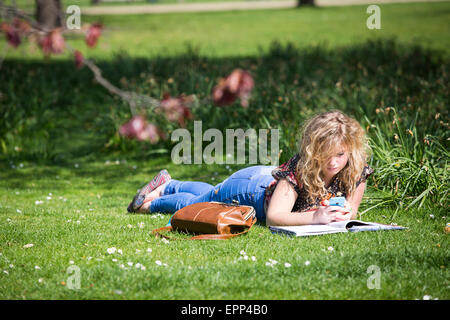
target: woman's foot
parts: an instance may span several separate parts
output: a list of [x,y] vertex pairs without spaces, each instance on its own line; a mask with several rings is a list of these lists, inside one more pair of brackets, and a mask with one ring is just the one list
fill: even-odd
[[136,212],[141,213],[150,213],[150,209],[151,201],[155,199],[151,197],[149,197],[145,199],[143,204],[136,210]]
[[161,190],[161,186],[165,183],[171,180],[171,177],[167,170],[163,169],[146,185],[137,192],[132,201],[129,205],[127,209],[128,212],[136,212],[144,203],[147,198],[153,198],[159,197]]

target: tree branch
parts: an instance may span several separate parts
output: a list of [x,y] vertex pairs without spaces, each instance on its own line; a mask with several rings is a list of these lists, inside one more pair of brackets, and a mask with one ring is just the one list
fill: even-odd
[[136,105],[149,105],[155,108],[160,107],[160,101],[143,94],[139,94],[135,92],[125,91],[120,89],[113,85],[106,79],[102,75],[100,68],[94,64],[91,60],[85,59],[84,58],[83,62],[93,73],[96,81],[105,88],[111,93],[117,95],[128,103],[132,114],[135,115],[138,113],[136,109]]
[[[139,105],[147,107],[156,108],[160,107],[160,102],[159,100],[146,95],[130,91],[125,91],[115,86],[109,81],[102,76],[101,69],[92,61],[83,57],[83,64],[87,66],[91,70],[94,75],[95,80],[112,94],[118,96],[129,104],[131,113],[134,115],[138,115],[138,110],[135,108]],[[7,6],[0,0],[0,12],[2,17],[19,18],[27,21],[31,27],[30,33],[46,34],[52,31],[43,27],[39,24],[31,17],[21,10],[14,6]],[[0,59],[0,68],[8,50],[6,46]],[[73,55],[76,51],[65,41],[65,46]],[[66,29],[64,25],[63,32],[71,32],[71,30]],[[62,17],[64,13],[60,12],[60,17]]]

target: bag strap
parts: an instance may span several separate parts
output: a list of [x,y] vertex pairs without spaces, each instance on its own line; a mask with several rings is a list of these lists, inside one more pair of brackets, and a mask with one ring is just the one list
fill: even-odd
[[160,232],[165,231],[173,231],[173,227],[171,226],[167,226],[156,229],[155,228],[152,232],[156,237],[160,237],[171,240],[224,240],[228,239],[244,234],[248,232],[250,228],[247,229],[239,233],[231,234],[203,234],[191,237],[186,239],[182,238],[176,238],[167,236],[160,233]]

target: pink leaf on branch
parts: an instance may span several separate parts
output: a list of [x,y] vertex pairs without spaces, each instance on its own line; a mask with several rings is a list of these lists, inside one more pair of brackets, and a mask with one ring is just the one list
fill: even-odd
[[6,38],[8,43],[12,46],[16,48],[21,44],[21,38],[18,29],[4,22],[3,22],[0,27],[2,32],[5,33]]
[[93,23],[89,28],[86,33],[85,40],[87,45],[92,48],[92,47],[96,46],[98,39],[100,36],[102,31],[103,25],[99,23]]
[[156,143],[160,138],[160,134],[159,130],[155,125],[151,123],[147,123],[147,122],[143,116],[134,116],[131,120],[122,125],[119,130],[120,135],[124,136],[131,139],[136,139],[140,141],[144,141],[146,140],[152,143]]
[[251,92],[254,86],[254,81],[252,77],[249,72],[239,69],[235,69],[228,77],[224,79],[220,79],[219,84],[213,88],[212,92],[213,100],[216,105],[227,105],[231,104],[238,98],[240,99],[242,107],[248,107],[248,101],[250,97]]
[[79,50],[75,50],[74,52],[75,64],[77,69],[81,69],[83,67],[84,63],[84,58],[82,54]]
[[28,22],[17,18],[15,18],[13,22],[14,27],[18,30],[20,35],[27,35],[32,29],[32,28]]
[[50,32],[40,40],[40,44],[41,48],[46,56],[47,56],[51,54],[59,54],[65,51],[65,41],[63,37],[60,29],[56,29]]
[[185,127],[185,119],[192,119],[192,114],[188,105],[192,102],[192,97],[183,95],[176,97],[172,97],[168,94],[164,94],[164,98],[160,103],[160,108],[164,111],[166,116],[168,120],[173,121],[178,121],[181,127]]
[[11,25],[5,22],[1,23],[0,28],[0,29],[5,35],[8,43],[12,46],[16,48],[21,44],[21,40],[22,36],[26,36],[29,32],[31,30],[31,26],[25,21],[17,18],[16,17]]

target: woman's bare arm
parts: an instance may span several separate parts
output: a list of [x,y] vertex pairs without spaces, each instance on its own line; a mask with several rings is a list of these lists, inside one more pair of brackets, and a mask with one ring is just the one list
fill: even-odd
[[[349,209],[335,206],[321,206],[317,208],[302,212],[291,212],[292,209],[298,196],[297,193],[289,182],[285,179],[281,179],[278,183],[272,196],[266,214],[266,226],[284,226],[297,225],[320,224],[326,224],[334,221],[341,220],[340,217],[345,217],[345,220],[349,219]],[[360,202],[357,202],[359,193],[355,192],[355,195],[352,199],[351,205],[354,206]]]
[[306,212],[291,212],[297,198],[297,193],[286,179],[280,179],[271,198],[266,215],[266,225],[269,226],[293,225],[314,224],[314,214],[315,210],[311,210]]

